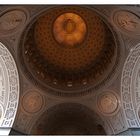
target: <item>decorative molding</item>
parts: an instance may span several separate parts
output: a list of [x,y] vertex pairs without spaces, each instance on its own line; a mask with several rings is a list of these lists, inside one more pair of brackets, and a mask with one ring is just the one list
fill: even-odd
[[137,103],[136,102],[135,96],[137,89],[136,85],[134,88],[134,83],[136,82],[136,78],[133,77],[137,77],[134,75],[137,75],[136,69],[140,68],[139,67],[138,63],[137,63],[140,59],[140,44],[139,44],[133,49],[131,49],[131,51],[127,58],[125,63],[124,66],[122,73],[121,84],[121,101],[123,108],[126,119],[129,128],[130,127],[140,127],[140,122],[136,115],[137,113],[136,111],[135,113]]
[[0,127],[12,127],[15,117],[18,105],[19,95],[19,77],[15,61],[14,60],[14,59],[6,47],[1,43],[0,44],[0,105],[2,113],[2,117],[0,119]]
[[130,49],[129,50],[133,48],[140,42],[139,39],[140,38],[133,39],[133,38],[128,36],[122,35],[122,37],[124,41],[126,48],[126,49]]

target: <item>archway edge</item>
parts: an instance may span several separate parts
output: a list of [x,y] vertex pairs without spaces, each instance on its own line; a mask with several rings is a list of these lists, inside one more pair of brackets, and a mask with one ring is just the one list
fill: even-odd
[[140,121],[137,115],[137,109],[136,92],[136,87],[134,87],[136,80],[136,70],[139,68],[137,64],[140,59],[140,43],[139,43],[133,48],[132,48],[125,62],[122,73],[121,82],[121,101],[123,109],[123,110],[128,127],[129,128],[139,128],[140,126]]
[[19,78],[18,70],[14,58],[10,52],[5,45],[1,42],[0,43],[0,82],[1,86],[0,91],[0,108],[1,112],[0,117],[0,130],[3,129],[3,128],[6,130],[4,134],[2,130],[1,132],[1,135],[8,135],[10,131],[9,130],[12,126],[14,122],[18,106],[19,96],[20,89]]

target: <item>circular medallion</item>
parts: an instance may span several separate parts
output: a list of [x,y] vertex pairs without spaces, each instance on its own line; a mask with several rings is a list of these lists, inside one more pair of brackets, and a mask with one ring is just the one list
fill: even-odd
[[97,103],[99,109],[101,113],[105,114],[109,114],[107,115],[114,113],[118,108],[119,102],[117,97],[113,92],[109,91],[103,93],[100,95],[99,95]]
[[11,33],[12,31],[17,29],[17,28],[21,29],[19,28],[23,26],[25,22],[27,17],[26,16],[25,12],[21,10],[10,10],[12,11],[8,11],[1,15],[0,20],[0,34],[3,34],[1,35]]
[[77,44],[80,44],[84,39],[86,32],[86,25],[83,19],[78,15],[74,13],[65,13],[63,14],[58,17],[57,18],[54,23],[53,27],[53,31],[55,39],[59,42],[58,43],[62,44],[66,46],[73,46]]
[[22,106],[26,112],[32,113],[36,113],[36,112],[40,111],[43,105],[43,98],[40,93],[39,93],[36,91],[31,91],[29,92],[28,92],[23,96],[22,101]]
[[125,32],[128,33],[133,33],[135,35],[140,35],[140,20],[139,16],[138,16],[135,14],[129,11],[121,10],[120,11],[116,11],[113,15],[114,16],[113,18],[114,22],[120,30]]
[[17,108],[19,106],[17,106],[19,98],[19,78],[17,69],[16,64],[13,57],[6,47],[1,43],[0,44],[0,102],[2,106],[0,106],[0,113],[2,110],[1,111],[2,107],[3,106],[5,110],[3,110],[3,116],[0,122],[0,127],[11,127],[13,123],[16,114]]

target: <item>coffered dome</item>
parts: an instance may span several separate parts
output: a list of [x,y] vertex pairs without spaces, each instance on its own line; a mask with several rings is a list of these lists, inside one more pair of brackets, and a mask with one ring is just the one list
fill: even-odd
[[94,11],[87,8],[75,6],[56,6],[58,7],[48,9],[41,14],[36,17],[32,23],[28,27],[24,33],[21,41],[22,47],[20,56],[21,56],[22,63],[25,68],[30,74],[30,76],[34,78],[41,87],[46,88],[59,93],[65,93],[65,95],[74,91],[76,96],[76,93],[80,93],[86,89],[89,89],[96,86],[98,84],[109,74],[113,67],[115,62],[115,58],[116,48],[115,44],[114,37],[108,26],[98,14]]

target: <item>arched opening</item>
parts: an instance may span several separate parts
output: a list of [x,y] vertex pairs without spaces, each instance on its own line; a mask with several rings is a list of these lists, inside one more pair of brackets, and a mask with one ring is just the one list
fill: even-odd
[[98,115],[96,114],[91,110],[87,107],[80,104],[74,103],[64,103],[62,104],[56,105],[51,108],[40,117],[35,123],[35,124],[32,129],[31,134],[38,135],[106,135],[105,131],[102,125],[102,122]]

